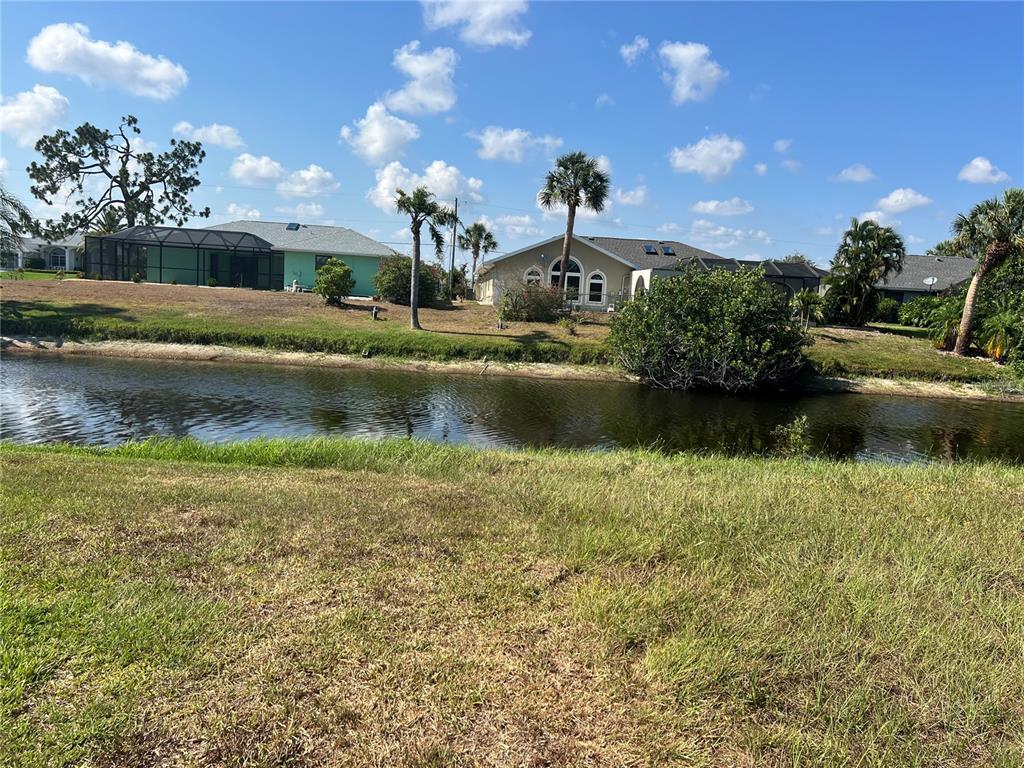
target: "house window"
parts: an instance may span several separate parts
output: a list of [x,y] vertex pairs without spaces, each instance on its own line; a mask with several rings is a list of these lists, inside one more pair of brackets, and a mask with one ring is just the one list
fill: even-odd
[[[582,269],[579,263],[574,259],[570,258],[566,273],[565,288],[565,294],[571,299],[578,298],[581,292],[582,276]],[[549,282],[552,287],[558,287],[561,275],[561,259],[559,258],[551,265]]]
[[603,274],[599,272],[594,272],[589,276],[587,286],[587,302],[593,304],[603,304],[605,296],[605,286],[606,282]]
[[524,280],[527,285],[540,286],[543,281],[543,277],[539,268],[535,267],[531,267],[526,272],[524,276]]
[[326,255],[315,255],[315,270],[319,270],[329,259],[334,257]]

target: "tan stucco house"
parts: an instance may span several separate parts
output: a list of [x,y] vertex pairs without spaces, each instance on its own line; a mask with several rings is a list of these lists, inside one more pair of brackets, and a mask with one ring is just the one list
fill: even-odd
[[[792,264],[775,261],[745,261],[728,258],[676,241],[646,239],[580,236],[573,236],[570,262],[566,278],[567,293],[576,298],[581,309],[603,311],[627,300],[650,285],[652,280],[669,276],[681,265],[694,263],[705,269],[722,268],[733,270],[760,266],[764,268],[766,279],[785,288],[790,293],[806,288],[818,290],[824,271],[801,264]],[[475,292],[478,301],[496,306],[500,303],[503,292],[509,287],[522,284],[559,285],[563,234],[547,240],[484,262],[478,271]]]

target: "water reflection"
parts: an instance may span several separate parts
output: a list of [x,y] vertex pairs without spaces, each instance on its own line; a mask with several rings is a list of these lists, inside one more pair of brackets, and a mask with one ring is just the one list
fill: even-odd
[[736,454],[759,453],[771,449],[773,429],[806,414],[815,453],[840,458],[910,461],[926,458],[950,461],[984,456],[1024,463],[1024,405],[859,395],[789,396],[785,397],[671,393],[628,384],[369,371],[153,361],[7,357],[0,368],[3,398],[0,428],[3,438],[19,442],[69,441],[104,445],[154,435],[192,436],[209,441],[276,435],[336,434],[368,437],[410,436],[482,446],[655,447],[667,451],[698,451]]

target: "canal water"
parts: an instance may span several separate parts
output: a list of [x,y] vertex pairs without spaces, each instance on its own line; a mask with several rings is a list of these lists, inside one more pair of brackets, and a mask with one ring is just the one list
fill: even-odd
[[365,437],[406,436],[486,447],[552,446],[591,449],[649,447],[668,452],[680,451],[749,454],[770,452],[778,439],[772,433],[806,414],[812,454],[854,460],[877,459],[898,463],[926,460],[997,459],[1024,464],[1024,404],[849,394],[743,396],[659,391],[633,384],[359,370],[115,359],[5,356],[0,367],[0,438],[19,443],[67,442],[102,446],[152,436],[192,436],[208,442],[271,436],[338,435]]

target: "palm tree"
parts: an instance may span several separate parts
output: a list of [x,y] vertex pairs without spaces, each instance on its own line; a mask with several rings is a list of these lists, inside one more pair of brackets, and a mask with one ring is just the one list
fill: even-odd
[[821,314],[822,298],[817,292],[811,289],[803,289],[795,293],[793,300],[793,304],[798,311],[801,323],[805,331],[808,330],[811,321],[819,319]]
[[124,216],[121,208],[115,207],[108,207],[93,222],[90,234],[99,235],[116,234],[125,228]]
[[582,152],[571,152],[557,158],[554,169],[547,173],[544,187],[538,192],[538,201],[542,207],[549,210],[561,205],[567,207],[567,219],[562,251],[558,291],[564,291],[569,262],[576,211],[581,206],[597,213],[603,211],[610,190],[610,176],[599,168],[598,161]]
[[498,243],[487,227],[483,222],[475,222],[465,229],[464,233],[458,236],[458,244],[461,249],[471,251],[472,257],[471,286],[475,288],[475,277],[478,261],[481,255],[485,255],[498,249]]
[[28,232],[31,224],[31,215],[22,202],[2,185],[0,185],[0,253],[5,259],[8,254],[16,254],[20,252],[22,247],[21,237]]
[[847,321],[853,325],[863,325],[868,318],[876,294],[874,286],[891,274],[901,272],[906,251],[902,239],[894,229],[882,226],[870,219],[859,221],[853,218],[849,229],[845,232],[832,262],[831,291],[838,291],[832,298],[842,309]]
[[960,214],[953,224],[954,244],[958,251],[979,254],[978,265],[967,291],[954,352],[958,355],[965,355],[970,345],[973,319],[979,286],[985,275],[1007,260],[1011,255],[1024,253],[1024,189],[1012,188],[1004,191],[1002,199],[996,198],[978,203],[967,216]]
[[410,296],[410,328],[421,330],[418,318],[419,284],[421,241],[421,228],[426,224],[438,258],[442,255],[444,247],[443,229],[457,224],[457,218],[454,211],[436,200],[435,196],[424,186],[415,188],[411,195],[400,189],[396,190],[395,204],[398,212],[409,216],[413,243]]

